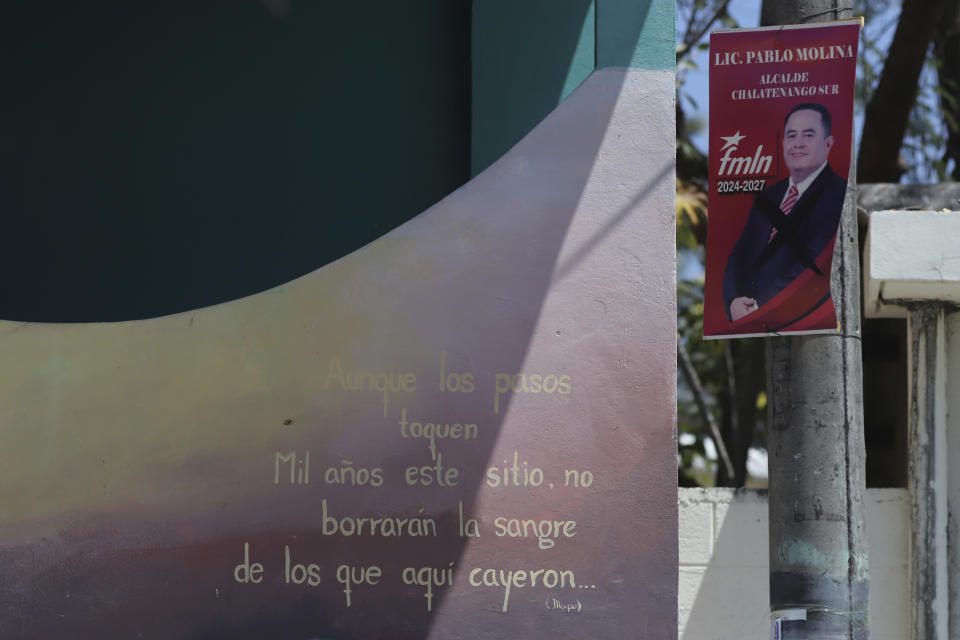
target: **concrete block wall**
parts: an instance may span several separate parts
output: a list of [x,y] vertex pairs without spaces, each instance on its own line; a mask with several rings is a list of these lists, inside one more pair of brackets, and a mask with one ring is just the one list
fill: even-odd
[[[678,606],[680,640],[765,640],[769,639],[768,590],[768,528],[766,492],[750,490],[710,489],[679,489],[679,583]],[[868,489],[866,515],[868,550],[871,574],[871,640],[904,640],[910,636],[909,579],[909,500],[905,489]]]

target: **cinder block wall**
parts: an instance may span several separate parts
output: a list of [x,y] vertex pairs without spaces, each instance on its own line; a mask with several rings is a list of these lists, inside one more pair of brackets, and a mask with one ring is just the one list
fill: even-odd
[[[767,494],[763,491],[719,489],[679,489],[679,591],[678,604],[680,640],[767,640],[769,636],[768,596],[768,539]],[[867,533],[871,583],[871,640],[903,640],[909,637],[909,587],[908,570],[909,536],[909,503],[906,489],[868,489],[867,494]]]

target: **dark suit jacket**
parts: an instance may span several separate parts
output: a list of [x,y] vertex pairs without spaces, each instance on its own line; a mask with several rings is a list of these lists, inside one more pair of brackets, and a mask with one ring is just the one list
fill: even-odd
[[[725,312],[730,320],[730,304],[735,297],[745,296],[754,298],[761,307],[788,285],[808,267],[819,271],[813,263],[834,236],[838,228],[847,184],[846,180],[835,173],[828,164],[810,185],[797,202],[789,216],[784,217],[779,207],[789,186],[789,179],[779,181],[758,195],[751,209],[747,222],[728,259],[723,280],[723,293]],[[778,226],[777,236],[768,245],[768,238],[775,222]]]

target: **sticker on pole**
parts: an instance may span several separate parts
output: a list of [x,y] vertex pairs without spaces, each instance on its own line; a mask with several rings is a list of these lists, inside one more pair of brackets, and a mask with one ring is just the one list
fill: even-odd
[[829,285],[833,253],[851,165],[854,84],[860,19],[826,23],[721,31],[710,34],[709,218],[705,281],[704,338],[724,338],[763,335],[837,332],[837,321]]

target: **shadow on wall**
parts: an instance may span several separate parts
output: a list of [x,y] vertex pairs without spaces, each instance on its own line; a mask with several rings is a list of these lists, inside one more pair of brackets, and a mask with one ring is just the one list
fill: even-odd
[[[669,164],[645,154],[649,139],[619,140],[652,110],[639,102],[647,91],[672,92],[672,82],[625,86],[623,72],[599,72],[501,161],[437,205],[343,259],[270,291],[226,304],[138,322],[55,325],[0,323],[0,361],[17,365],[3,371],[0,485],[17,489],[0,516],[0,635],[19,638],[133,636],[148,638],[302,638],[304,633],[357,638],[478,637],[502,632],[506,605],[531,613],[510,622],[518,635],[563,637],[602,625],[610,638],[635,633],[638,620],[655,634],[673,622],[672,496],[634,494],[674,478],[671,409],[643,399],[636,390],[671,399],[675,380],[662,374],[675,360],[671,218],[660,215],[674,190]],[[20,194],[41,193],[59,215],[47,227],[19,229],[31,238],[61,227],[87,255],[94,237],[137,239],[93,260],[124,282],[97,280],[101,299],[132,299],[122,318],[153,314],[153,281],[133,282],[135,272],[182,284],[199,296],[222,292],[215,279],[249,281],[226,256],[236,246],[271,248],[249,267],[251,274],[285,252],[268,238],[271,221],[255,217],[280,195],[313,224],[314,174],[301,166],[303,193],[263,187],[257,171],[224,172],[224,166],[194,157],[180,125],[205,112],[232,159],[254,159],[236,139],[263,136],[281,152],[303,133],[291,126],[277,140],[260,128],[261,120],[185,99],[167,131],[103,117],[102,125],[121,128],[104,150],[93,144],[76,153],[50,132],[47,149],[73,159],[46,177],[65,176],[66,187],[42,191],[36,170]],[[601,580],[601,597],[580,596],[592,610],[618,613],[576,620],[544,608],[538,592],[470,588],[464,577],[424,602],[424,586],[397,579],[410,561],[431,569],[497,567],[518,554],[546,564],[535,544],[491,536],[493,512],[548,519],[558,508],[578,515],[591,546],[557,544],[548,557],[553,566],[576,567],[582,585]],[[529,489],[489,494],[488,470],[515,456],[554,473],[588,466],[606,478],[603,501],[567,491],[552,500]],[[408,522],[430,516],[443,532],[457,531],[461,508],[487,532],[482,544],[453,534],[441,538],[329,536],[330,519],[397,518]],[[106,62],[139,70],[149,61],[163,67],[164,52],[207,51],[209,37],[237,38],[219,23],[224,4],[211,3],[198,32],[165,31],[147,60],[116,60],[90,44]],[[353,182],[347,194],[403,199],[404,189],[361,183],[371,147],[354,147],[330,175]],[[429,446],[425,439],[401,436],[403,420],[443,423],[477,421],[478,437]],[[571,377],[578,386],[568,397],[512,392],[497,380],[519,372]],[[297,57],[313,42],[260,31],[263,6],[247,3],[238,11],[261,12],[243,31],[261,49]],[[338,234],[325,224],[353,211],[350,196],[315,229],[286,228],[305,252],[316,239]],[[219,250],[211,261],[167,272],[168,257],[203,254],[193,246],[204,229]],[[323,572],[322,593],[285,578],[284,567],[315,562]],[[289,71],[307,103],[284,103],[306,119],[318,80],[300,65]],[[476,393],[452,396],[440,369],[475,374]],[[309,29],[296,2],[265,29]],[[145,187],[144,165],[166,170],[168,162],[194,168]],[[55,22],[35,25],[64,39],[77,34],[66,6]],[[266,566],[266,583],[231,581],[239,564]],[[231,186],[244,218],[204,186],[206,179]],[[254,55],[232,77],[237,91],[253,73],[271,77]],[[362,469],[376,468],[389,480],[376,487],[352,487]],[[116,172],[111,181],[86,162],[88,153],[108,155]],[[171,155],[148,158],[133,136],[150,136]],[[85,293],[56,300],[62,308],[100,309]],[[374,589],[361,570],[375,560],[389,578]],[[346,17],[326,11],[312,26],[341,30]],[[359,570],[350,594],[338,584],[340,565]],[[459,492],[444,489],[438,474],[456,464]],[[668,145],[672,111],[666,108],[663,122],[647,124]],[[236,100],[267,110],[269,91]],[[395,389],[377,392],[372,381],[390,373]],[[203,61],[192,81],[220,79]],[[147,260],[144,272],[131,266],[142,251],[165,260]],[[327,138],[314,131],[308,150],[322,149]],[[408,372],[419,381],[407,392],[399,381]],[[51,249],[53,256],[74,249],[65,241]],[[141,90],[162,92],[165,85],[152,81]],[[156,101],[136,94],[148,113]],[[73,278],[67,253],[61,276]],[[638,537],[652,551],[635,553]],[[350,102],[342,90],[329,100]],[[184,296],[172,308],[191,307]]]
[[679,504],[680,539],[679,622],[681,640],[761,640],[769,637],[768,545],[766,492],[682,489]]

